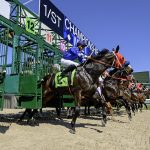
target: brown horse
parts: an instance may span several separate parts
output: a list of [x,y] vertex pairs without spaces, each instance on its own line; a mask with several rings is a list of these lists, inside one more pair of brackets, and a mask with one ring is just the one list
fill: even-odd
[[100,52],[95,56],[91,57],[87,62],[77,67],[74,79],[73,80],[73,85],[69,85],[69,87],[57,88],[55,88],[55,83],[54,81],[55,75],[48,75],[43,78],[42,87],[43,85],[43,103],[46,105],[51,102],[52,99],[55,99],[56,96],[66,94],[64,93],[73,95],[75,102],[75,112],[72,119],[71,124],[71,128],[70,132],[73,133],[75,133],[75,126],[76,120],[79,115],[80,111],[81,100],[82,96],[86,96],[91,97],[95,94],[97,87],[97,83],[100,75],[107,69],[116,63],[116,58],[113,52],[109,52],[111,51],[105,49]]
[[137,91],[136,84],[135,82],[132,90],[131,88],[131,98],[134,103],[135,109],[138,111],[139,108],[141,112],[142,111],[143,103],[145,106],[147,110],[147,106],[145,102],[146,98],[146,97],[150,95],[149,90],[150,89],[146,88],[140,91],[138,89]]
[[123,105],[125,107],[128,114],[129,119],[131,119],[131,115],[129,103],[131,99],[131,94],[128,88],[129,81],[127,80],[129,79],[125,78],[133,72],[133,69],[129,66],[127,66],[122,69],[117,70],[114,72],[115,71],[111,71],[114,73],[109,75],[111,76],[106,77],[104,81],[104,86],[102,90],[104,96],[107,102],[111,102],[109,104],[107,107],[112,116],[113,116],[113,112],[112,107],[110,104],[111,103],[117,104],[116,103],[118,102],[115,100],[119,100]]

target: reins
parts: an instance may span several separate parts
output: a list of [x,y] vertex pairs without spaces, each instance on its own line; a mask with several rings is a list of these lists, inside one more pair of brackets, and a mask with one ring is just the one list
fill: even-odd
[[112,76],[108,76],[111,77],[113,79],[125,81],[127,81],[127,79],[123,78],[116,77]]
[[[114,58],[114,60],[112,64],[112,65],[106,63],[102,61],[91,58],[92,55],[94,51],[92,51],[92,52],[89,57],[91,57],[87,59],[82,66],[83,67],[84,67],[88,60],[89,59],[90,59],[100,64],[102,64],[106,66],[106,67],[110,67],[117,68],[114,66],[115,60]],[[120,64],[120,62],[114,52],[112,53],[116,56],[115,57],[119,62]]]
[[113,65],[111,65],[100,60],[92,59],[94,58],[88,58],[100,64],[102,64],[106,66],[107,67],[111,67],[115,68],[117,67],[113,66],[115,59],[112,64]]

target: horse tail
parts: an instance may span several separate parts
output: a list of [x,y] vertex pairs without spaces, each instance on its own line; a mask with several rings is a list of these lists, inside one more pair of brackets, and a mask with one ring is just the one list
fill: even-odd
[[50,75],[46,75],[42,80],[41,83],[43,87],[43,91],[44,89],[43,94],[46,95],[51,92],[53,91],[52,88],[52,78],[56,75],[52,74],[48,74]]

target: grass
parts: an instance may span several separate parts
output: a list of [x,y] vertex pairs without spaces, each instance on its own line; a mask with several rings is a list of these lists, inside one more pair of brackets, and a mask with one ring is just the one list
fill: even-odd
[[[150,109],[150,105],[147,105],[148,109],[149,111]],[[143,108],[144,109],[146,109],[144,105]]]

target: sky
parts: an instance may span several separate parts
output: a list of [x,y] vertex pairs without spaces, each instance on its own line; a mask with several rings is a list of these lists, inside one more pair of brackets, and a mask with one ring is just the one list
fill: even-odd
[[[150,0],[51,0],[52,3],[66,16],[75,24],[90,41],[95,45],[97,49],[101,49],[106,48],[110,50],[118,45],[120,46],[120,51],[123,55],[131,64],[135,72],[150,71]],[[36,13],[38,12],[38,0],[20,0],[23,3],[29,8]],[[27,1],[32,1],[28,3],[26,3]]]

